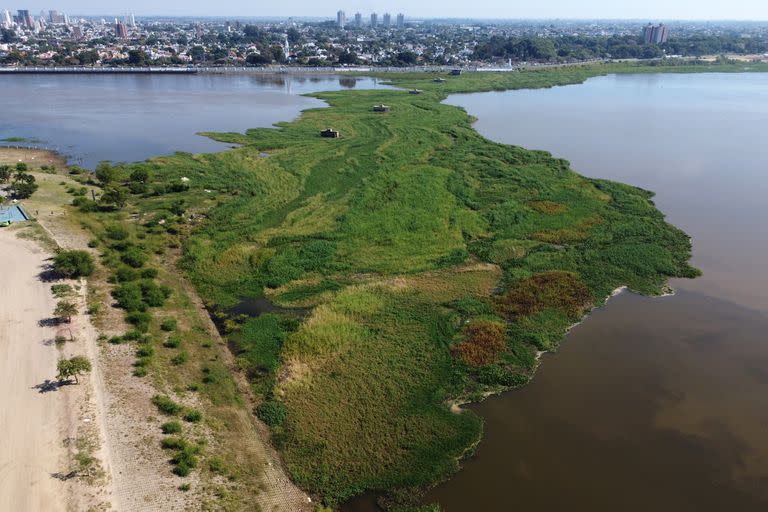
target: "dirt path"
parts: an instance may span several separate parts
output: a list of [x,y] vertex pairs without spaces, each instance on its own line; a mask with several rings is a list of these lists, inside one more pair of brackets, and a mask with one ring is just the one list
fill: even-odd
[[67,430],[67,400],[58,391],[44,392],[34,387],[55,377],[58,352],[55,346],[45,343],[55,337],[55,327],[38,325],[40,321],[50,317],[56,303],[48,285],[37,277],[45,269],[47,256],[33,242],[17,239],[14,229],[0,229],[0,252],[2,256],[2,267],[0,271],[0,434],[0,509],[9,511],[66,510],[66,502],[61,498],[66,495],[65,483],[50,476],[63,470],[67,462],[67,451],[62,442],[61,433]]

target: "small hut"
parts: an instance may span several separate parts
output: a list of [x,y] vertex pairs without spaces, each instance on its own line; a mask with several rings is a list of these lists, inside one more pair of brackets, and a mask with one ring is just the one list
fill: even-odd
[[374,112],[383,113],[388,112],[391,110],[390,106],[382,104],[378,105],[376,105],[372,108]]
[[328,138],[340,138],[340,133],[337,131],[333,129],[330,128],[325,130],[321,131],[321,137]]

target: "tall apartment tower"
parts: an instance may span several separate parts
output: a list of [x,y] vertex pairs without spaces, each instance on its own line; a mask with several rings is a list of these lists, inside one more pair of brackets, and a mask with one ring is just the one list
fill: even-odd
[[22,26],[28,29],[34,29],[34,18],[30,15],[29,10],[17,10],[17,23]]
[[375,12],[370,15],[370,24],[372,28],[373,28],[377,27],[378,23],[378,16]]
[[129,23],[132,28],[135,28],[136,26],[135,16],[132,12],[129,17]]
[[127,39],[128,35],[127,28],[125,24],[116,20],[115,21],[115,36],[121,39]]
[[405,15],[401,13],[400,12],[397,16],[397,28],[400,29],[404,29],[405,27]]
[[10,28],[12,24],[12,19],[9,11],[8,10],[4,10],[1,17],[0,18],[0,25],[4,28]]
[[358,13],[355,14],[355,27],[359,29],[360,28],[362,28],[363,24],[362,18],[362,14],[358,12]]
[[345,27],[346,21],[346,16],[344,11],[340,9],[337,13],[337,26],[342,29]]
[[646,44],[663,44],[667,42],[669,37],[669,28],[663,24],[656,26],[650,23],[643,28],[642,35],[643,42]]
[[386,28],[390,28],[391,26],[391,16],[389,13],[385,13],[383,16],[383,26]]

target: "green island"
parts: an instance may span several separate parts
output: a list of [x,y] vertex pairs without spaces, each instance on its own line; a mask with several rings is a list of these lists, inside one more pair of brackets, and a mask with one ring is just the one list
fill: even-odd
[[[75,180],[104,188],[96,201],[76,187],[70,188],[81,224],[92,231],[103,262],[112,273],[111,293],[135,329],[116,342],[138,341],[136,378],[155,372],[177,388],[198,392],[206,420],[228,440],[208,448],[221,464],[238,464],[236,417],[226,411],[229,403],[242,403],[225,365],[197,346],[195,322],[170,318],[190,305],[174,275],[181,268],[216,321],[257,400],[256,413],[267,425],[293,481],[331,508],[368,490],[382,493],[381,503],[394,511],[417,506],[424,490],[454,473],[482,436],[482,419],[458,405],[525,384],[533,377],[540,352],[555,350],[569,328],[621,286],[649,295],[662,294],[669,278],[699,275],[689,264],[691,241],[655,208],[650,191],[576,174],[566,161],[543,152],[494,143],[478,135],[465,111],[441,103],[450,93],[545,87],[577,83],[606,73],[744,71],[744,64],[661,66],[616,64],[565,67],[512,73],[396,74],[381,75],[400,89],[325,92],[313,95],[329,104],[273,128],[206,135],[235,147],[215,154],[173,154],[138,163],[99,166],[93,177],[72,169]],[[156,396],[155,405],[163,412],[200,422],[201,414],[183,410],[168,397]],[[240,302],[259,300],[280,308],[254,317],[233,313]],[[176,439],[170,445],[194,468],[198,453]],[[339,131],[339,139],[319,136],[328,127]],[[386,112],[374,112],[374,105],[389,105]]]

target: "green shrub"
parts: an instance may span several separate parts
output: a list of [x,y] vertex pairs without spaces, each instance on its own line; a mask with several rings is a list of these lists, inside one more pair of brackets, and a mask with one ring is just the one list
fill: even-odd
[[182,406],[175,402],[169,397],[164,395],[155,395],[152,399],[152,403],[157,407],[159,411],[165,414],[170,415],[177,415],[183,410]]
[[[181,450],[189,444],[185,440],[179,437],[169,437],[161,439],[161,446],[163,449],[174,450]],[[181,426],[179,423],[179,429]]]
[[129,312],[136,311],[146,311],[148,306],[144,301],[142,290],[138,283],[134,282],[128,282],[116,288],[112,291],[112,295],[115,299],[119,307]]
[[151,357],[154,353],[154,349],[151,345],[143,344],[138,347],[136,352],[136,356],[139,357]]
[[135,280],[139,278],[139,272],[135,269],[131,267],[125,265],[121,265],[114,274],[118,282],[126,282]]
[[287,413],[287,409],[284,403],[276,400],[270,400],[260,403],[256,409],[257,416],[266,424],[271,427],[280,426],[284,421]]
[[226,472],[224,461],[219,457],[211,457],[208,462],[209,470],[215,473],[222,474]]
[[74,291],[70,285],[66,284],[55,284],[51,286],[51,290],[53,294],[57,298],[64,298],[70,296]]
[[88,252],[79,250],[60,251],[54,258],[53,265],[54,272],[63,277],[70,278],[86,277],[91,275],[95,268],[94,262],[92,257]]
[[171,359],[171,363],[176,366],[182,365],[183,364],[187,362],[188,358],[188,354],[185,351],[178,354]]
[[148,332],[151,320],[151,316],[148,312],[142,311],[131,311],[126,316],[126,321],[133,325],[138,331],[143,332]]
[[193,423],[199,423],[202,419],[202,413],[195,409],[189,409],[184,412],[183,417],[185,421]]
[[175,331],[177,328],[177,323],[176,319],[169,318],[164,320],[163,320],[160,326],[163,331],[170,332]]
[[141,277],[144,279],[153,279],[157,277],[158,275],[158,270],[154,268],[145,268],[141,270]]
[[108,238],[112,240],[119,241],[127,240],[129,237],[129,231],[123,226],[119,224],[111,224],[105,227],[105,234]]
[[169,421],[161,425],[161,430],[163,434],[179,434],[182,430],[182,426],[180,422],[176,421]]
[[139,268],[143,266],[146,262],[148,257],[141,249],[135,246],[131,246],[122,254],[121,259],[124,263],[134,268]]
[[182,341],[181,337],[178,335],[172,335],[168,337],[168,339],[162,344],[167,348],[177,348],[181,345]]

